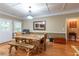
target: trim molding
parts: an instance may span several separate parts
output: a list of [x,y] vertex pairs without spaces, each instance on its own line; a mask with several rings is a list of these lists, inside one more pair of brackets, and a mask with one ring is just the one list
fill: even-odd
[[8,16],[19,19],[23,19],[25,18],[18,17],[9,13],[5,12],[0,10],[0,16],[2,14],[6,16]]

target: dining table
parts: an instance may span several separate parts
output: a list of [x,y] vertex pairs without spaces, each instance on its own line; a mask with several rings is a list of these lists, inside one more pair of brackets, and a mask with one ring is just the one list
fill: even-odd
[[17,37],[22,38],[23,38],[35,40],[40,40],[45,37],[44,36],[43,34],[24,34],[22,35],[14,36],[14,38],[19,38]]
[[[29,42],[28,44],[31,44],[33,42],[33,44],[37,47],[37,51],[39,54],[39,50],[42,50],[39,48],[44,48],[45,51],[46,49],[46,44],[45,35],[43,34],[24,34],[22,35],[14,36],[15,40],[15,41],[19,41],[19,40],[23,41],[24,39],[24,41],[28,40]],[[42,43],[44,45],[41,45],[41,41]],[[21,39],[16,39],[16,38],[20,38]],[[29,41],[33,41],[31,42]]]

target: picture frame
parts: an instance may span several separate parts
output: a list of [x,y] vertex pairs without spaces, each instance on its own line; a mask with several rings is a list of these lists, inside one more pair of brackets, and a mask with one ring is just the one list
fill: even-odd
[[34,21],[33,24],[33,29],[36,30],[46,30],[46,21]]
[[77,28],[77,21],[70,21],[69,23],[69,27],[72,28]]

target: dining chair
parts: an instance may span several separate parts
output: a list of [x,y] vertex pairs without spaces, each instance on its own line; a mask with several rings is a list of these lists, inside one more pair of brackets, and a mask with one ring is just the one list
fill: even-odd
[[44,39],[42,39],[40,40],[39,49],[39,53],[43,51],[44,49]]
[[19,36],[23,34],[20,32],[15,32],[15,36]]
[[48,36],[48,34],[46,32],[44,35],[44,51],[46,51],[46,40]]

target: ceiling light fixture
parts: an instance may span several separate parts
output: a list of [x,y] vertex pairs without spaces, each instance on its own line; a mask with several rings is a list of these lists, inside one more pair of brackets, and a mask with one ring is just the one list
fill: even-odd
[[29,6],[29,16],[28,14],[27,19],[33,19],[33,15],[32,17],[31,12],[32,14],[31,10],[31,6]]

